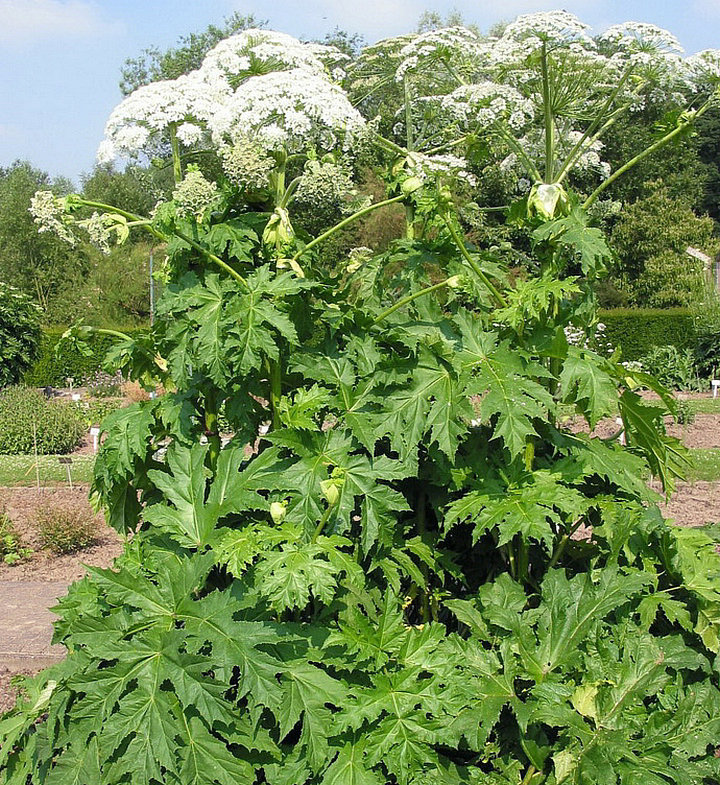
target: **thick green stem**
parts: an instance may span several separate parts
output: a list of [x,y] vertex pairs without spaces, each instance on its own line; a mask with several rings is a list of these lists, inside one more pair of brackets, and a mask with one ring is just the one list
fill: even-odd
[[[632,72],[632,68],[628,68],[622,76],[617,85],[599,111],[593,121],[588,126],[576,144],[569,153],[565,162],[556,178],[556,182],[561,182],[568,173],[579,157],[582,153],[583,146],[595,131],[606,116],[617,96]],[[627,107],[622,107],[618,112],[626,111]],[[606,128],[607,122],[601,127]],[[595,136],[591,141],[595,140]]]
[[91,328],[95,333],[102,334],[111,335],[123,339],[127,340],[131,340],[131,337],[127,334],[116,330],[104,328],[95,328]]
[[406,228],[405,233],[406,239],[411,240],[415,239],[415,207],[410,203],[405,204],[405,216]]
[[399,309],[416,299],[431,293],[447,286],[454,284],[457,279],[456,277],[451,277],[443,281],[406,296],[375,318],[372,324],[377,324],[385,319]]
[[274,431],[281,426],[279,413],[280,401],[282,393],[282,378],[280,362],[269,359],[267,360],[270,388],[270,401],[272,413],[272,427]]
[[[623,174],[645,158],[663,147],[679,135],[687,131],[691,121],[686,122],[682,122],[675,128],[656,142],[634,157],[616,171],[607,179],[587,198],[583,204],[584,209],[589,208],[608,187]],[[703,115],[711,105],[709,100],[694,115],[691,122],[693,122]]]
[[[419,490],[417,498],[417,509],[416,511],[417,529],[420,539],[424,541],[426,530],[426,499],[424,490]],[[430,614],[428,590],[428,570],[427,565],[423,563],[421,566],[421,571],[425,582],[425,586],[421,588],[421,611],[423,623],[427,623],[430,619]]]
[[542,83],[545,135],[545,182],[549,184],[554,183],[554,138],[555,134],[554,119],[550,90],[547,56],[547,47],[544,42],[541,49],[541,61]]
[[528,472],[532,472],[534,463],[535,451],[535,444],[533,439],[530,435],[526,440],[524,457],[525,467]]
[[535,774],[538,770],[532,765],[530,765],[520,785],[530,785]]
[[214,472],[217,465],[217,461],[221,450],[221,441],[218,426],[218,408],[217,397],[214,390],[206,394],[205,399],[204,417],[205,433],[209,445],[208,456],[208,462],[210,470]]
[[349,216],[341,221],[333,227],[311,241],[292,257],[292,261],[295,262],[303,255],[318,244],[331,236],[336,232],[373,211],[380,208],[401,201],[407,197],[403,194],[401,195],[375,203]]
[[512,577],[514,581],[517,577],[517,573],[515,555],[512,547],[512,543],[508,541],[502,548],[506,553],[508,559],[511,577]]
[[180,150],[180,145],[175,124],[171,124],[169,129],[173,164],[173,174],[175,183],[178,184],[183,180],[182,158]]
[[176,229],[175,234],[189,245],[215,264],[220,267],[241,284],[246,291],[250,291],[248,284],[242,276],[228,264],[220,258],[205,248],[197,241]]
[[529,567],[529,552],[528,543],[523,539],[522,535],[518,535],[519,539],[518,546],[517,568],[518,572],[518,577],[522,582],[526,583],[530,582]]
[[407,151],[413,151],[414,147],[412,114],[411,95],[409,81],[406,76],[403,81],[404,90],[405,112],[406,136]]
[[285,181],[287,157],[284,151],[276,155],[277,166],[273,175],[274,197],[274,203],[277,208],[283,206],[283,200],[286,190]]
[[500,307],[507,307],[507,302],[499,290],[493,284],[468,251],[462,239],[450,219],[446,216],[444,216],[445,223],[455,243],[465,259],[471,267],[483,284],[489,291]]
[[322,516],[313,534],[312,542],[315,542],[322,532],[337,504],[337,501],[332,503],[328,503],[328,506]]
[[547,567],[548,570],[552,569],[558,562],[564,552],[566,547],[572,536],[583,524],[586,521],[582,518],[575,523],[569,531],[564,534],[556,545],[553,555]]

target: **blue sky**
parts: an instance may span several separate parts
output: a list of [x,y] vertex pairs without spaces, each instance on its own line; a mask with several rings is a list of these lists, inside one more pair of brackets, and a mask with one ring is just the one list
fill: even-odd
[[63,175],[78,183],[81,173],[90,171],[107,116],[120,98],[118,83],[122,63],[148,46],[171,47],[181,35],[201,30],[236,10],[268,21],[270,27],[304,38],[320,37],[337,26],[363,35],[368,42],[414,29],[424,9],[445,13],[453,9],[485,30],[491,23],[523,13],[560,7],[575,14],[599,31],[611,24],[628,20],[653,22],[677,35],[688,54],[706,48],[720,48],[720,0],[563,0],[548,3],[541,0],[503,0],[501,12],[495,3],[473,0],[276,0],[272,3],[231,0],[0,0],[0,167],[22,158],[54,175]]

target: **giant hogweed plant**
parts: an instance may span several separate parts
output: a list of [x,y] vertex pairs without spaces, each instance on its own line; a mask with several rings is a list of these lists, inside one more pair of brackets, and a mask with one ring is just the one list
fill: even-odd
[[[147,219],[76,200],[38,200],[36,214],[67,233],[78,225],[103,236],[143,227],[167,243],[166,285],[152,330],[135,340],[119,337],[113,361],[133,377],[164,386],[167,394],[109,415],[92,489],[112,525],[129,537],[113,569],[94,569],[59,603],[55,639],[68,647],[67,660],[23,684],[23,696],[1,723],[0,769],[7,783],[266,783],[270,785],[405,785],[440,782],[527,785],[570,783],[710,783],[719,778],[720,693],[717,676],[720,565],[709,537],[664,522],[643,477],[650,470],[669,490],[681,454],[661,426],[672,400],[652,379],[566,341],[565,326],[591,323],[588,283],[602,274],[611,252],[570,195],[552,216],[534,210],[531,220],[539,274],[512,280],[490,250],[466,244],[448,179],[417,175],[411,149],[398,149],[392,200],[409,206],[409,224],[421,216],[427,231],[409,235],[383,255],[361,252],[330,273],[315,262],[314,241],[293,232],[291,156],[320,156],[352,142],[354,112],[331,83],[317,51],[271,34],[249,32],[225,42],[221,61],[232,78],[214,94],[217,112],[168,110],[186,82],[165,84],[157,115],[135,95],[143,131],[168,132],[178,182],[174,196]],[[284,91],[302,91],[307,74],[330,98],[305,113],[276,94],[275,111],[248,112],[234,141],[226,126],[212,138],[227,173],[212,180],[185,164],[213,117],[247,108],[254,80],[272,76]],[[563,430],[558,414],[570,406],[591,425],[620,409],[629,446]],[[111,128],[110,141],[138,139],[132,123]],[[657,390],[661,402],[650,405],[634,391],[639,383]],[[303,150],[292,129],[308,136]]]

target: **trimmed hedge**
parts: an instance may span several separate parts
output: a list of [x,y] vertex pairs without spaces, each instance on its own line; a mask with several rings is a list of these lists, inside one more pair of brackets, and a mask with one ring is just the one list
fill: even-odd
[[[66,378],[73,378],[75,386],[79,386],[101,368],[106,353],[118,338],[110,335],[92,333],[86,341],[92,353],[88,356],[83,355],[77,348],[67,344],[56,354],[56,345],[65,331],[64,327],[56,329],[43,329],[39,356],[24,376],[24,384],[33,387],[43,387],[47,386],[62,387],[67,386]],[[142,327],[121,330],[129,335],[142,331]]]
[[621,348],[623,361],[637,360],[648,354],[654,347],[672,345],[681,351],[687,349],[695,351],[697,343],[697,335],[695,325],[695,318],[688,308],[659,309],[641,309],[621,308],[600,311],[599,320],[606,325],[606,336],[614,348]]

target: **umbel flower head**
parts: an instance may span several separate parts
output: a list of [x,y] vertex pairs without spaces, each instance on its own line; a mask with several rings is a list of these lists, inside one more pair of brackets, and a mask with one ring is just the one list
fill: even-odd
[[38,232],[52,232],[72,246],[76,245],[76,239],[66,221],[66,199],[57,196],[50,191],[37,191],[31,200],[30,212],[39,228]]
[[288,71],[280,71],[254,77],[243,82],[224,104],[218,107],[208,124],[214,143],[219,146],[227,141],[234,142],[240,138],[250,135],[269,151],[285,147],[290,152],[305,150],[312,143],[329,150],[335,147],[340,137],[351,140],[361,132],[365,121],[348,100],[343,90],[323,76],[299,68]]
[[157,82],[141,87],[121,102],[112,113],[105,127],[105,138],[97,154],[100,162],[108,162],[119,156],[129,157],[148,152],[172,131],[185,146],[210,143],[220,148],[249,136],[271,150],[287,144],[297,147],[301,138],[333,147],[340,135],[350,134],[363,125],[362,117],[352,106],[343,92],[332,80],[327,66],[336,66],[346,58],[338,49],[314,44],[304,44],[288,35],[265,31],[249,30],[223,40],[207,54],[200,68],[176,79]]

